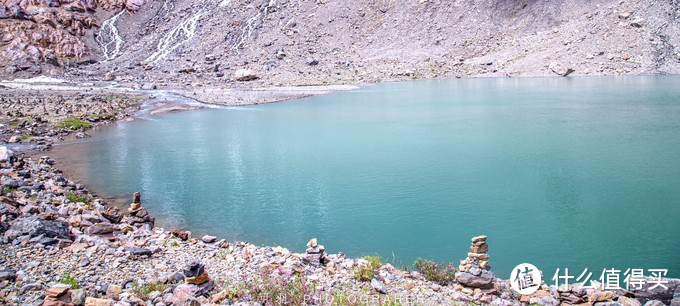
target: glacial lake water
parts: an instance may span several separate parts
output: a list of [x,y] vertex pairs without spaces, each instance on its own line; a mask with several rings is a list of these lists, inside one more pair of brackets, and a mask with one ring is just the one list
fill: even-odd
[[208,232],[221,238],[285,247],[302,253],[309,238],[316,237],[328,250],[355,256],[378,254],[396,265],[409,265],[418,257],[454,262],[466,258],[471,236],[489,235],[491,264],[498,277],[509,278],[512,267],[527,261],[539,267],[549,283],[557,268],[568,268],[576,277],[587,267],[597,280],[604,268],[670,269],[668,276],[680,277],[680,76],[652,77],[500,78],[386,83],[352,91],[265,105],[203,110],[157,116],[149,119],[111,125],[81,143],[55,147],[55,152],[80,181],[99,194],[129,198],[134,191],[141,191],[144,205],[167,227],[190,229],[196,237]]

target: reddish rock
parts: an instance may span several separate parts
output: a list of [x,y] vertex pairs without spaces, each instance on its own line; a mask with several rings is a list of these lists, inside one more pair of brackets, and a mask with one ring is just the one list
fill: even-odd
[[60,284],[47,289],[45,293],[46,297],[42,304],[45,306],[61,306],[72,305],[71,294],[69,293],[70,285]]
[[134,12],[139,10],[145,3],[147,1],[143,0],[125,0],[126,8],[127,9]]
[[589,300],[591,303],[600,302],[610,300],[613,298],[613,293],[608,291],[595,291],[589,295]]
[[208,282],[210,279],[208,274],[207,273],[203,273],[195,277],[187,277],[186,280],[187,283],[198,285]]
[[84,41],[84,37],[88,31],[97,28],[99,23],[95,17],[87,12],[95,12],[98,7],[108,11],[119,11],[124,8],[130,12],[136,12],[145,4],[145,0],[86,0],[82,1],[15,1],[6,7],[0,3],[0,19],[4,19],[0,26],[0,31],[3,43],[0,47],[0,63],[13,63],[5,69],[5,73],[14,73],[20,71],[26,71],[32,74],[38,74],[42,71],[41,64],[47,64],[58,66],[64,66],[90,55],[90,51]]
[[69,291],[70,287],[71,286],[65,285],[57,285],[46,290],[46,296],[51,297],[55,297],[53,298],[59,297],[63,295]]
[[111,306],[113,303],[113,301],[109,299],[103,299],[99,298],[87,297],[85,301],[85,306]]
[[176,237],[179,238],[184,241],[188,240],[190,236],[190,233],[188,232],[182,231],[178,229],[173,229],[172,231],[171,229],[171,234]]
[[173,291],[173,303],[177,304],[181,304],[189,300],[195,296],[200,290],[199,286],[192,284],[181,284],[176,287]]

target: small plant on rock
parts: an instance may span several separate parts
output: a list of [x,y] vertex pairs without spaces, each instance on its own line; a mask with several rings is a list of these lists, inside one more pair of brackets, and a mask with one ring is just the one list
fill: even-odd
[[363,259],[367,261],[367,264],[357,266],[354,270],[354,276],[356,280],[361,281],[370,281],[378,273],[378,269],[383,265],[382,260],[380,256],[365,256]]
[[132,290],[136,296],[143,300],[149,300],[149,294],[155,291],[163,292],[171,286],[168,284],[158,282],[143,284],[138,283],[134,281]]
[[55,125],[56,128],[61,129],[68,129],[73,130],[84,129],[88,129],[92,126],[90,123],[74,118],[68,118],[70,119],[66,119]]
[[69,202],[77,203],[80,202],[87,204],[89,203],[87,196],[75,193],[68,193],[66,197]]
[[439,264],[431,260],[425,260],[419,257],[413,264],[414,268],[428,280],[444,285],[451,284],[454,280],[456,271],[456,267],[452,263],[447,264],[443,263]]
[[96,122],[99,121],[109,120],[113,119],[114,116],[112,114],[104,113],[99,113],[97,114],[91,114],[88,119],[90,121]]
[[3,189],[3,193],[6,195],[10,195],[13,194],[14,190],[15,191],[17,190],[14,188],[6,187]]
[[319,293],[313,289],[317,286],[312,283],[308,283],[302,275],[297,275],[289,277],[273,277],[265,275],[253,282],[245,284],[244,289],[244,295],[238,294],[236,296],[247,296],[254,301],[264,305],[305,305],[320,300]]
[[71,289],[79,289],[82,287],[78,284],[78,280],[69,272],[65,272],[62,277],[61,279],[61,283],[66,284],[71,286]]
[[242,296],[244,290],[238,287],[239,286],[234,286],[230,284],[225,284],[224,289],[218,292],[214,290],[211,294],[209,300],[219,303],[223,301],[231,302],[239,300]]

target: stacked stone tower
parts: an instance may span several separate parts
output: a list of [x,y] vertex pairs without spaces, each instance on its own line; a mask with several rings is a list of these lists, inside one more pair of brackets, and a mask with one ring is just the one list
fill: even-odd
[[139,192],[134,192],[132,202],[127,210],[130,214],[129,223],[133,225],[138,224],[148,224],[152,228],[155,222],[155,218],[149,214],[147,210],[142,206],[141,201],[141,196]]
[[314,266],[318,266],[325,265],[330,262],[330,261],[326,253],[323,245],[318,244],[317,239],[313,238],[308,242],[305,257],[302,259],[306,262]]
[[455,276],[455,280],[462,285],[472,288],[492,288],[495,277],[493,273],[490,270],[489,256],[487,253],[488,249],[488,245],[486,241],[487,236],[481,236],[473,237],[467,258],[460,262],[459,270]]

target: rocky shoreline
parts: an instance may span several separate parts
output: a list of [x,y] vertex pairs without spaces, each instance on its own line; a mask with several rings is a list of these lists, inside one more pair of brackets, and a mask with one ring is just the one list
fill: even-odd
[[[49,157],[34,159],[8,154],[5,149],[0,171],[2,187],[0,227],[3,233],[0,248],[0,300],[8,304],[51,305],[167,305],[232,304],[250,305],[267,304],[379,304],[390,303],[435,305],[468,303],[501,305],[530,304],[549,305],[591,303],[602,305],[657,305],[661,303],[677,305],[680,280],[669,279],[668,290],[614,291],[580,290],[574,284],[567,289],[544,285],[531,296],[521,296],[512,290],[509,281],[496,278],[489,270],[486,236],[474,237],[468,258],[459,266],[422,268],[418,271],[401,270],[376,258],[348,258],[342,253],[329,253],[313,238],[304,254],[293,253],[282,247],[257,246],[246,242],[230,242],[206,235],[197,240],[188,232],[154,227],[154,220],[143,207],[139,196],[135,197],[127,214],[91,195],[83,186],[75,184],[63,176]],[[438,276],[442,269],[457,269],[454,279]]]
[[66,136],[74,132],[76,138],[84,138],[89,136],[84,130],[97,126],[106,124],[126,118],[141,105],[142,97],[134,96],[112,95],[56,94],[51,95],[31,93],[14,93],[0,97],[0,106],[5,112],[2,117],[2,124],[0,128],[0,140],[10,144],[30,144],[31,148],[40,151],[49,150],[55,141],[63,141]]
[[[135,194],[126,212],[92,194],[83,186],[72,181],[54,166],[55,161],[46,156],[32,158],[22,153],[13,153],[7,146],[0,146],[0,182],[2,189],[0,200],[0,302],[18,305],[185,305],[220,304],[261,305],[295,304],[348,305],[399,305],[482,304],[505,305],[531,304],[548,305],[571,304],[624,305],[680,305],[680,279],[667,279],[667,289],[617,290],[579,289],[577,284],[562,289],[544,284],[532,295],[522,296],[512,290],[509,280],[495,278],[487,252],[490,246],[486,236],[472,237],[470,251],[452,255],[452,259],[468,257],[461,262],[447,265],[421,259],[413,269],[401,269],[384,262],[378,257],[350,258],[341,253],[330,253],[315,239],[310,240],[305,253],[292,253],[284,247],[257,246],[246,242],[228,241],[212,236],[192,237],[191,233],[177,229],[168,230],[155,226],[155,220],[144,207],[141,195]],[[124,108],[120,114],[94,124],[102,124],[128,118],[142,107],[140,101],[126,100],[120,104],[89,103],[89,98],[77,97],[66,103],[59,99],[48,100],[45,112],[55,113],[49,106],[64,105],[57,113],[64,113],[59,119],[37,120],[31,111],[39,112],[40,98],[7,99],[6,110],[17,104],[18,110],[6,112],[10,123],[24,120],[22,125],[7,125],[2,135],[7,142],[18,133],[29,133],[43,142],[47,151],[50,139],[85,133],[92,125],[83,125],[60,130],[54,126],[73,115],[83,121],[92,114],[109,113],[109,109]],[[35,122],[28,122],[22,118],[34,118]]]

